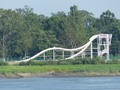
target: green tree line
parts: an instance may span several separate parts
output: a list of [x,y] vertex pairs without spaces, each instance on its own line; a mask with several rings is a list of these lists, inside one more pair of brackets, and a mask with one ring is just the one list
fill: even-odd
[[87,11],[83,10],[78,10],[77,6],[74,5],[70,7],[70,11],[66,13],[67,12],[60,11],[62,12],[53,13],[50,17],[43,15],[39,15],[35,13],[34,12],[32,7],[26,6],[23,9],[19,8],[14,10],[8,9],[0,9],[0,57],[3,58],[7,59],[14,58],[21,58],[25,56],[32,56],[44,49],[51,47],[58,46],[68,48],[73,48],[78,47],[86,43],[91,36],[95,34],[104,33],[108,33],[113,34],[112,43],[110,51],[111,55],[119,55],[120,53],[120,20],[115,17],[114,13],[113,13],[108,10],[102,13],[99,18],[93,17],[95,16],[91,13]]

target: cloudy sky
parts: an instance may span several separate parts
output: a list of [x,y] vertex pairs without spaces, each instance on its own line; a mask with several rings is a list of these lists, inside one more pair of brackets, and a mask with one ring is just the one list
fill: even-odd
[[70,6],[75,5],[77,5],[79,10],[88,10],[86,11],[91,12],[93,13],[95,17],[99,17],[101,13],[107,10],[109,10],[114,13],[116,17],[120,19],[120,0],[0,0],[0,8],[9,9],[13,9],[13,10],[17,8],[24,8],[25,5],[29,6],[34,9],[34,12],[38,14],[44,14],[46,16],[51,16],[51,13],[55,13],[59,11],[69,12],[69,10]]

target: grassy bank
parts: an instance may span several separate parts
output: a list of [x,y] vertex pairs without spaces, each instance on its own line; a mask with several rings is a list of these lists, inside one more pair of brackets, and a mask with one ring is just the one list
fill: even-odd
[[8,62],[0,62],[0,77],[22,77],[27,76],[25,77],[32,76],[51,76],[52,74],[53,78],[55,76],[98,76],[119,75],[120,77],[120,60],[110,60],[108,61],[102,60],[99,58],[92,59],[86,58],[80,59],[82,58],[77,58],[79,59],[67,60],[51,61],[41,61],[32,60],[27,62],[23,62],[15,64],[12,64],[12,65]]
[[97,73],[99,74],[104,73],[111,74],[109,73],[119,74],[120,72],[120,64],[110,64],[104,65],[106,64],[102,64],[98,65],[57,65],[41,66],[0,66],[0,74],[11,73],[35,73],[33,74],[37,73],[35,74],[40,73],[44,73],[48,72],[53,71],[56,73],[65,73],[63,72],[68,73],[88,73],[86,74],[93,73]]

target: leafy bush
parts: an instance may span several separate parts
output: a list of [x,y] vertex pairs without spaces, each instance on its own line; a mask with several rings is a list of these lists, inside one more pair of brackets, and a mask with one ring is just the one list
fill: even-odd
[[65,60],[51,61],[41,61],[31,60],[27,62],[22,62],[18,65],[36,65],[40,66],[45,65],[71,65],[84,64],[120,64],[120,61],[118,60],[109,60],[107,61],[98,57],[92,59],[90,58],[77,58],[69,60]]
[[105,60],[98,57],[91,59],[90,62],[92,64],[105,64],[107,62]]
[[73,59],[71,60],[72,64],[71,62],[72,65],[81,64],[105,64],[105,60],[101,59],[97,57],[92,59],[90,58],[79,58]]
[[0,61],[0,66],[5,66],[9,64],[5,61]]
[[57,65],[71,65],[71,61],[67,60],[59,60],[57,63]]
[[73,60],[70,60],[72,65],[83,64],[82,60],[81,60],[77,58]]
[[114,59],[113,60],[109,60],[108,59],[107,64],[120,64],[120,60]]
[[44,64],[42,62],[34,61],[35,60],[31,60],[27,62],[22,62],[18,64],[22,66],[25,65],[37,65],[42,66]]

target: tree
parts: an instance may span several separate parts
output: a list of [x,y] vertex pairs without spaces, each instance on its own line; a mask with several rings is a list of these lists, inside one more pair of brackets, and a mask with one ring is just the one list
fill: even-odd
[[4,54],[3,57],[5,58],[6,57],[7,58],[11,56],[12,52],[12,48],[11,47],[12,45],[10,44],[14,43],[12,41],[15,31],[16,33],[16,28],[15,30],[16,26],[18,29],[17,24],[19,20],[19,16],[16,12],[9,9],[7,10],[2,10],[1,8],[0,13],[1,14],[0,21],[1,19],[0,24],[0,33],[2,37],[1,38],[2,43],[1,41],[2,45],[2,54]]
[[67,17],[65,19],[63,23],[64,34],[63,35],[64,39],[63,37],[64,40],[62,41],[66,44],[64,45],[68,45],[69,48],[73,48],[78,47],[84,44],[85,43],[87,38],[86,39],[86,34],[84,22],[83,18],[81,14],[81,11],[78,10],[77,6],[73,5],[75,6],[71,6],[70,8],[70,12],[69,12]]
[[114,13],[113,13],[108,10],[107,11],[102,13],[102,15],[100,15],[100,18],[96,20],[95,26],[99,31],[99,33],[105,33],[112,34],[112,44],[110,52],[114,55],[116,55],[120,54],[120,50],[119,52],[120,48],[118,48],[120,44],[119,45],[120,41],[120,37],[119,39],[120,31],[120,24],[118,20],[117,18],[116,20]]

